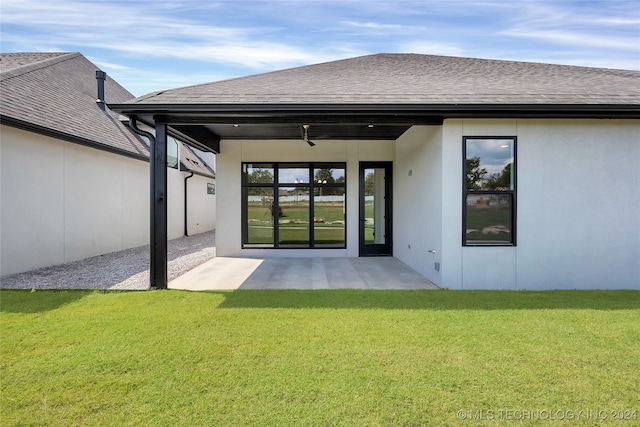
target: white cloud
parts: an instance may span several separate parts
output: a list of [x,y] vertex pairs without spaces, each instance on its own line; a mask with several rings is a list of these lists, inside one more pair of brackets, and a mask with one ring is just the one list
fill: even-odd
[[[499,33],[506,36],[539,40],[553,44],[569,45],[577,47],[601,48],[640,52],[640,34],[636,25],[640,22],[640,10],[637,5],[632,9],[622,9],[615,6],[624,6],[632,3],[620,2],[610,2],[611,8],[605,8],[603,4],[599,4],[594,2],[573,4],[564,2],[521,2],[519,13],[513,18],[508,21],[508,27]],[[614,13],[631,13],[631,16],[621,16]],[[624,26],[633,26],[625,30]]]
[[377,30],[398,30],[402,29],[405,30],[411,28],[405,26],[394,24],[383,24],[372,22],[362,22],[348,21],[344,21],[343,24],[354,27],[361,28]]
[[637,30],[640,25],[640,19],[628,18],[612,17],[607,18],[596,18],[592,21],[598,24],[614,26],[635,26]]
[[638,52],[640,48],[640,40],[627,37],[616,37],[562,30],[558,29],[547,29],[516,28],[501,32],[502,34],[511,36],[540,39],[553,43],[574,45],[575,46],[596,47],[618,49],[630,50]]
[[110,61],[95,57],[87,56],[89,60],[98,66],[103,69],[108,69],[112,70],[125,71],[131,70],[130,67],[114,63]]
[[172,16],[154,15],[154,8],[145,7],[143,11],[134,1],[129,7],[119,2],[82,2],[59,0],[55,2],[31,0],[3,0],[3,22],[12,24],[33,26],[44,35],[50,45],[63,46],[76,46],[80,49],[92,48],[117,52],[124,56],[142,55],[146,56],[238,65],[255,70],[265,70],[336,59],[344,56],[338,52],[345,51],[340,44],[328,44],[322,49],[312,49],[295,43],[268,39],[266,35],[277,32],[279,28],[254,26],[240,27],[204,24],[191,20]]

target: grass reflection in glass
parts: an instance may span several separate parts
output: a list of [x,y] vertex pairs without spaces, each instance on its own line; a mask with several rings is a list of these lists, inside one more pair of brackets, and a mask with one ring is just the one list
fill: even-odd
[[279,190],[279,206],[280,210],[279,225],[279,243],[286,245],[309,245],[309,224],[310,218],[309,187],[281,187]]
[[466,237],[467,241],[473,241],[494,242],[499,243],[511,241],[511,208],[509,195],[490,195],[486,196],[468,196],[467,207],[466,232]]

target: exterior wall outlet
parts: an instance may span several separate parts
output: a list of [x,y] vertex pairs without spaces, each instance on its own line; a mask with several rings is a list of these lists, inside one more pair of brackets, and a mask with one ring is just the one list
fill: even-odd
[[434,268],[436,271],[440,271],[440,262],[435,262],[434,264]]

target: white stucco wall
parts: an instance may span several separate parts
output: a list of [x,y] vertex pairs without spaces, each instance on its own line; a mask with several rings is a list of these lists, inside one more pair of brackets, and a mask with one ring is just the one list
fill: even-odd
[[215,229],[216,215],[216,195],[211,195],[207,193],[207,183],[216,184],[215,179],[198,175],[195,175],[187,180],[188,190],[188,234],[193,235],[209,231]]
[[[210,231],[215,228],[216,210],[216,195],[207,195],[207,183],[215,183],[215,179],[194,174],[191,178],[187,178],[187,213],[188,217],[187,228],[188,235],[192,235]],[[167,234],[169,240],[184,236],[184,218],[185,178],[189,176],[190,172],[181,172],[173,168],[168,168],[167,184],[168,188],[168,207],[168,217]]]
[[[446,120],[443,127],[443,286],[454,289],[640,289],[640,223],[637,216],[640,211],[640,171],[637,160],[640,156],[640,122],[629,120]],[[514,136],[518,138],[517,171],[517,247],[461,247],[462,136]]]
[[[316,141],[316,147],[310,147],[302,141],[296,140],[285,141],[223,140],[221,144],[221,153],[216,156],[217,174],[217,195],[216,240],[218,256],[242,256],[251,257],[274,256],[301,257],[343,256],[358,257],[358,170],[360,161],[392,161],[394,157],[393,141],[350,141],[326,140]],[[347,249],[315,249],[311,250],[297,249],[241,249],[241,162],[304,162],[347,162],[347,219],[346,223],[347,241]]]
[[[0,126],[0,275],[4,276],[42,267],[66,263],[102,254],[149,244],[149,163],[6,126]],[[194,176],[189,183],[189,234],[195,234],[215,229],[215,196],[206,195],[206,183],[215,181],[201,176]],[[184,235],[184,173],[168,168],[168,235],[170,239]]]
[[184,236],[184,231],[184,174],[173,168],[167,168],[167,236],[169,240]]
[[597,289],[640,288],[640,120],[519,120],[518,125],[518,239],[516,279],[518,289]]
[[68,262],[148,243],[149,229],[149,207],[148,198],[149,178],[148,163],[9,127],[2,125],[1,144],[1,211],[0,238],[2,249],[0,267],[0,274],[5,275]]
[[[24,141],[26,132],[0,125],[1,135],[0,139],[1,163],[0,167],[2,210],[0,229],[0,243],[1,247],[0,274],[4,275],[29,269],[31,267],[58,264],[65,261],[64,240],[64,205],[59,201],[63,199],[64,161],[64,148],[62,143],[49,143],[48,138],[40,137]],[[38,150],[42,155],[35,158],[32,154]]]
[[[64,178],[60,186],[64,192],[63,198],[56,202],[64,204],[64,225],[65,263],[126,248],[124,241],[130,241],[137,246],[148,242],[148,230],[140,230],[140,224],[148,224],[148,206],[142,203],[148,190],[148,164],[142,161],[126,158],[75,144],[64,142]],[[37,156],[38,151],[32,151],[31,157]],[[39,193],[37,188],[31,191]]]
[[442,126],[414,126],[399,138],[395,144],[394,207],[394,256],[414,269],[436,284],[441,284],[441,268],[438,272],[435,263],[441,263],[442,233]]

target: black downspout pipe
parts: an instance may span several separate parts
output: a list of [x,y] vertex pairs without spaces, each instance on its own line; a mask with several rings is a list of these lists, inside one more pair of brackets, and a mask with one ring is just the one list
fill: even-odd
[[184,236],[188,238],[188,215],[187,217],[188,211],[188,189],[187,180],[193,177],[194,173],[192,171],[190,175],[185,177],[184,182]]

